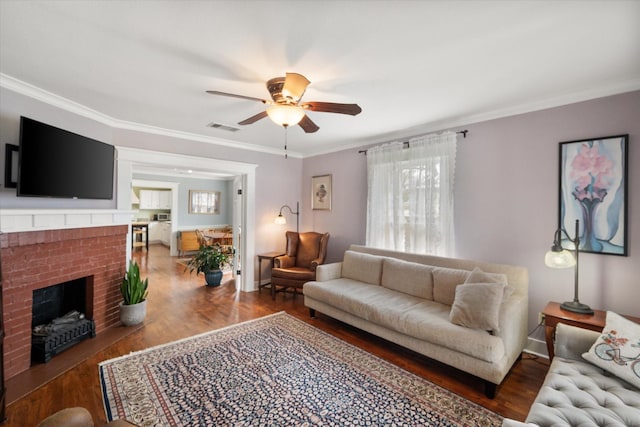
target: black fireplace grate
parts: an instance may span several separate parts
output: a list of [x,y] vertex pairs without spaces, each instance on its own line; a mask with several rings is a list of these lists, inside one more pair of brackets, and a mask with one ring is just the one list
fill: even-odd
[[32,348],[31,355],[32,363],[46,363],[54,356],[87,338],[95,337],[95,324],[93,320],[81,319],[73,323],[63,326],[46,336],[32,334]]

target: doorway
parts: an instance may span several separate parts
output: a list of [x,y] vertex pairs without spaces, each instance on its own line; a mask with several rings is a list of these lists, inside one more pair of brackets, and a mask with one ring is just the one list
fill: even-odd
[[[204,174],[222,174],[235,177],[233,182],[234,194],[234,211],[233,218],[234,240],[238,246],[237,251],[236,270],[242,270],[236,279],[237,288],[243,291],[254,291],[253,268],[241,269],[242,265],[253,265],[244,261],[255,259],[255,242],[251,236],[255,236],[255,170],[258,165],[246,163],[189,156],[122,147],[117,147],[117,189],[116,204],[118,209],[131,210],[131,199],[134,170],[142,168],[153,168],[166,173],[178,173],[182,170],[189,170]],[[177,231],[178,224],[172,221],[172,231]],[[128,244],[127,253],[127,259],[132,255]],[[177,212],[177,195],[176,193],[175,207]]]

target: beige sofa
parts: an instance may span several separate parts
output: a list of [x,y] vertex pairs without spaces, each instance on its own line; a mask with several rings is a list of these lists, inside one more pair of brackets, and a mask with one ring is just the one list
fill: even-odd
[[[528,285],[527,268],[457,259],[405,253],[352,245],[345,254],[342,262],[317,266],[316,281],[306,283],[303,288],[304,301],[313,317],[317,311],[485,380],[485,394],[494,398],[496,389],[520,355],[527,342]],[[495,318],[489,322],[492,326],[474,327],[473,311],[495,313]],[[476,293],[502,288],[493,282],[507,281],[500,295],[493,295],[493,301],[487,301],[484,296]]]

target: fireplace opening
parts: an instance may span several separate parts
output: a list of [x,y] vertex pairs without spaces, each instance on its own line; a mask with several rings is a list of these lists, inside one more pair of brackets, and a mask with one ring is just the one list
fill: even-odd
[[86,317],[90,317],[91,307],[87,307],[87,292],[93,277],[86,277],[39,289],[33,290],[32,307],[32,335],[31,358],[32,363],[46,363],[54,356],[87,338],[95,336],[95,325],[93,320]]

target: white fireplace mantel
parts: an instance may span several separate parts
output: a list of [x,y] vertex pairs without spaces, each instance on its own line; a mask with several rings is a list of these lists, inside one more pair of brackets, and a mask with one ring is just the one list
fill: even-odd
[[122,225],[130,224],[134,215],[135,211],[129,210],[101,209],[45,209],[41,210],[35,209],[0,209],[0,232],[7,233],[48,230],[92,227]]

